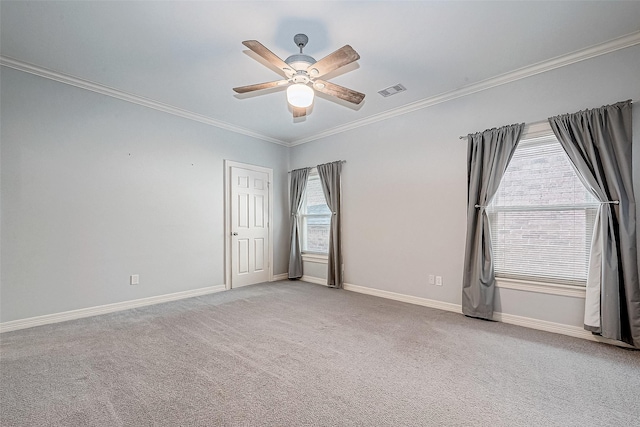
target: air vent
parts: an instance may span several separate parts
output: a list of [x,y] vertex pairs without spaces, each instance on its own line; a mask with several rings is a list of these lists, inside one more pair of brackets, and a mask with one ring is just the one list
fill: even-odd
[[396,94],[400,92],[406,91],[406,89],[402,84],[398,84],[384,89],[378,92],[380,94],[384,97],[388,97]]

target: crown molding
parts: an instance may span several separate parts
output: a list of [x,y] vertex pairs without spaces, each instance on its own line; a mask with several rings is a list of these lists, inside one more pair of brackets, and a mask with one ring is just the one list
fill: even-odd
[[292,141],[289,145],[294,146],[299,145],[388,119],[476,93],[569,65],[613,52],[622,49],[640,44],[640,30],[621,37],[596,45],[531,65],[450,91],[407,104],[401,107],[396,108],[339,126],[335,127],[311,136]]
[[166,104],[147,98],[129,93],[94,82],[55,71],[6,56],[0,55],[0,65],[80,88],[160,111],[180,117],[195,121],[240,134],[280,145],[289,146],[287,142],[274,138],[263,135],[259,133],[196,113]]
[[640,44],[640,30],[609,41],[531,65],[450,91],[420,100],[358,120],[347,123],[307,137],[286,141],[274,138],[206,116],[103,85],[31,64],[12,58],[0,55],[0,65],[32,74],[143,106],[261,140],[289,147],[296,146],[337,134],[443,103],[559,68]]

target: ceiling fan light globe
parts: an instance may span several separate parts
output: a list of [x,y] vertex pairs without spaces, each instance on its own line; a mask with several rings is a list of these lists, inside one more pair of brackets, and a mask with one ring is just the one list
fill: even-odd
[[292,84],[287,89],[287,99],[290,104],[295,107],[302,108],[306,108],[312,105],[314,98],[314,92],[312,88],[304,84]]

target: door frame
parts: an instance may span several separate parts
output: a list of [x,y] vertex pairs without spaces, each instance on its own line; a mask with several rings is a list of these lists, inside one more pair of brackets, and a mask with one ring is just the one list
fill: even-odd
[[225,289],[229,291],[232,287],[231,263],[232,259],[231,220],[231,167],[237,167],[268,174],[268,183],[267,183],[269,203],[268,212],[269,217],[268,224],[268,237],[269,241],[268,246],[269,253],[268,260],[268,280],[273,282],[273,185],[273,169],[256,165],[238,162],[224,159],[224,238],[225,278]]

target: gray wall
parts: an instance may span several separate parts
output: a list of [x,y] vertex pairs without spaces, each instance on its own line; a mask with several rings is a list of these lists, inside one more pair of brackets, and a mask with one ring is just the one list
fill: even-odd
[[[288,228],[281,226],[286,215],[288,148],[244,136],[3,67],[1,75],[1,191],[2,195],[0,321],[7,321],[224,284],[224,263],[223,160],[227,159],[274,168],[274,274],[287,272]],[[130,274],[140,274],[140,285],[129,285]]]
[[[640,100],[640,47],[635,46],[462,98],[291,148],[291,169],[340,159],[347,160],[343,176],[343,223],[345,278],[347,283],[452,303],[460,304],[466,222],[466,142],[458,140],[458,136],[494,127],[520,122],[537,122],[553,115],[568,113],[629,99]],[[496,311],[578,326],[582,325],[583,299],[503,289],[499,289]],[[636,104],[634,114],[635,128],[634,145],[640,144],[640,109]],[[444,287],[428,285],[428,274],[444,276]],[[636,185],[639,181],[640,148],[634,154]],[[640,184],[635,193],[640,194]]]
[[309,276],[311,277],[324,279],[326,280],[328,272],[328,264],[325,262],[319,262],[307,261],[303,260],[303,271],[305,276]]
[[[2,67],[0,89],[2,124],[0,131],[1,208],[0,323],[13,320],[223,284],[223,159],[229,159],[274,168],[274,273],[286,273],[288,257],[287,170],[340,159],[348,160],[343,170],[345,278],[348,283],[459,304],[466,221],[466,145],[457,136],[509,123],[541,121],[549,116],[640,97],[640,47],[633,47],[469,96],[289,149]],[[582,324],[582,303],[580,299],[501,289],[497,297],[496,311],[578,326]],[[640,107],[634,110],[635,147],[640,139]],[[428,273],[444,276],[444,287],[427,285]],[[640,182],[640,148],[634,150],[635,184]],[[140,286],[128,285],[129,274],[140,274]],[[321,275],[327,266],[315,265],[309,272]]]

